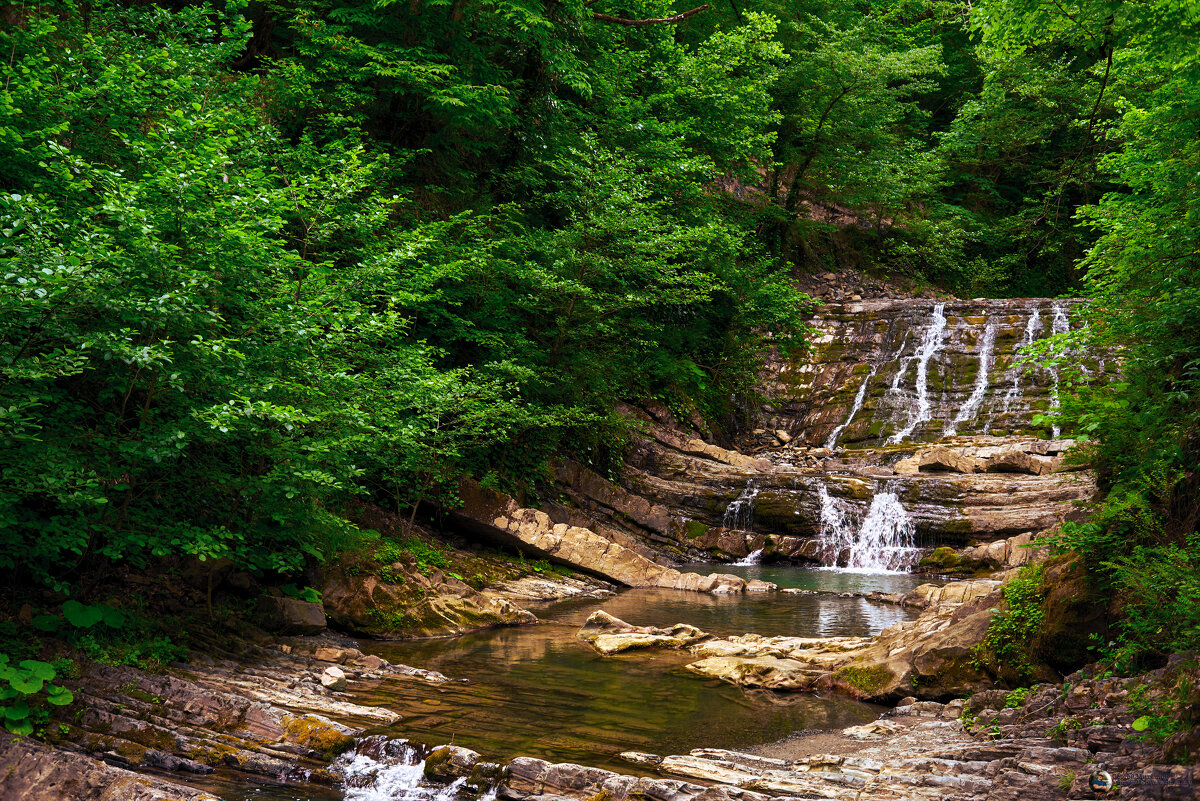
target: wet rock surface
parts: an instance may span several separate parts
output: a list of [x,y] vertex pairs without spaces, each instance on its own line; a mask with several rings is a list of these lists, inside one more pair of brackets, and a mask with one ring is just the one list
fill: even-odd
[[[1068,677],[1066,684],[1038,686],[1024,696],[994,689],[944,704],[907,698],[877,721],[836,732],[803,732],[783,741],[746,750],[697,749],[681,756],[629,751],[621,756],[634,766],[662,777],[636,777],[574,765],[515,759],[499,794],[506,799],[522,799],[552,796],[575,799],[648,797],[752,801],[783,798],[819,798],[861,801],[899,801],[903,799],[981,799],[988,801],[1073,798],[1193,799],[1200,789],[1200,766],[1162,764],[1172,745],[1149,742],[1131,727],[1138,713],[1128,704],[1131,690],[1141,685],[1167,690],[1197,671],[1194,660],[1185,667],[1169,668],[1131,679],[1090,679],[1085,671]],[[1091,776],[1103,770],[1118,787],[1109,793],[1092,791],[1089,786]],[[1063,719],[1077,721],[1064,727]]]
[[537,623],[536,616],[503,597],[481,593],[461,581],[434,569],[427,576],[413,570],[405,574],[403,584],[392,583],[373,575],[352,575],[344,570],[335,568],[328,573],[323,584],[323,602],[330,620],[344,631],[382,638],[397,636],[397,622],[402,623],[399,636],[410,637],[449,635],[485,628]]
[[667,629],[652,627],[633,626],[603,611],[597,611],[590,616],[577,636],[603,655],[609,655],[635,649],[650,648],[681,648],[708,639],[708,635],[692,625],[679,623]]
[[839,691],[865,700],[891,703],[910,694],[927,699],[941,699],[991,687],[991,677],[977,664],[973,648],[980,643],[1001,601],[999,581],[984,580],[944,585],[922,585],[894,602],[924,609],[919,618],[893,625],[874,637],[765,637],[755,634],[716,638],[683,623],[668,629],[636,628],[604,612],[595,613],[578,635],[603,655],[648,648],[685,649],[700,659],[685,668],[696,675],[745,687],[797,692]]
[[174,664],[161,673],[149,673],[135,668],[92,663],[72,686],[76,698],[71,722],[55,730],[56,749],[17,738],[0,749],[0,799],[105,799],[109,801],[210,798],[215,796],[135,772],[149,770],[176,775],[183,784],[197,781],[219,769],[271,778],[331,784],[339,780],[328,768],[331,758],[353,745],[366,729],[393,724],[402,718],[396,711],[353,703],[343,692],[351,681],[387,679],[440,683],[450,680],[437,672],[390,664],[376,656],[365,655],[351,641],[334,636],[283,638],[265,645],[239,638],[196,634],[193,642],[198,649],[189,662]]
[[26,738],[6,734],[0,741],[0,801],[215,801],[216,797],[208,793],[161,779],[149,780],[143,775],[98,761],[87,756],[56,749]]

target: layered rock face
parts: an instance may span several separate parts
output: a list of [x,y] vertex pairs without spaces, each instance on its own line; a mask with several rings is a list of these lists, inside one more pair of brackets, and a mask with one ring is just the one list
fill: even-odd
[[[914,569],[922,555],[938,546],[976,546],[1014,537],[1031,537],[1081,513],[1078,507],[1096,493],[1093,477],[1064,458],[1073,441],[1032,425],[1035,414],[1056,408],[1061,377],[1055,368],[1018,365],[1021,348],[1070,330],[1073,302],[1047,299],[950,301],[913,299],[848,302],[827,305],[812,323],[817,332],[809,352],[787,360],[773,358],[765,371],[763,391],[774,400],[762,407],[760,425],[728,449],[713,443],[692,423],[681,423],[665,408],[651,404],[619,409],[641,429],[615,482],[569,459],[557,463],[555,477],[560,499],[535,510],[519,508],[512,500],[464,488],[465,508],[453,514],[462,527],[625,585],[710,589],[706,577],[686,578],[670,570],[677,561],[740,559],[756,553],[761,559],[871,569]],[[1117,365],[1095,361],[1079,367],[1095,381],[1103,380]],[[741,589],[718,580],[717,589]]]
[[[807,445],[828,447],[894,444],[909,441],[932,441],[955,434],[1019,433],[1031,430],[1033,414],[1056,408],[1060,377],[1057,369],[1018,366],[1019,349],[1052,335],[1070,331],[1073,301],[1038,299],[940,301],[922,300],[877,300],[827,305],[810,323],[816,330],[810,351],[797,359],[772,358],[763,377],[774,403],[763,411],[762,429],[779,430]],[[1078,362],[1086,374],[1098,379],[1117,366],[1109,360]]]
[[[1091,473],[1072,466],[1063,456],[1074,442],[1033,424],[1034,416],[1058,407],[1059,368],[1018,365],[1022,348],[1071,329],[1072,301],[1042,299],[950,301],[911,299],[828,304],[811,323],[817,332],[810,351],[790,359],[771,358],[764,373],[763,391],[772,400],[761,408],[759,425],[728,450],[687,432],[668,410],[650,405],[622,410],[643,427],[616,484],[573,462],[560,463],[556,478],[566,501],[543,508],[555,520],[587,528],[651,559],[742,558],[757,552],[765,559],[880,569],[914,568],[922,550],[942,545],[961,547],[1036,534],[1080,514],[1078,507],[1096,493]],[[1094,381],[1106,380],[1117,364],[1094,359],[1077,367]]]

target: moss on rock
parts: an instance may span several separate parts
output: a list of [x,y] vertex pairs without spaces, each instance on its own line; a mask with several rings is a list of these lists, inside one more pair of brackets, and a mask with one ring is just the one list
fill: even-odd
[[306,715],[301,717],[285,717],[283,722],[284,738],[293,743],[321,753],[327,759],[331,759],[354,745],[354,738],[348,735],[331,722],[315,716]]

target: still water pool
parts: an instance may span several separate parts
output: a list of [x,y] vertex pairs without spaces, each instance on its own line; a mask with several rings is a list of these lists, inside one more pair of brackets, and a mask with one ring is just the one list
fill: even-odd
[[[695,658],[686,653],[654,651],[601,657],[575,636],[591,612],[602,609],[632,624],[662,626],[685,622],[717,635],[744,634],[807,636],[869,635],[916,614],[900,607],[830,594],[755,593],[723,595],[640,589],[626,590],[611,598],[564,601],[533,609],[543,622],[536,626],[485,631],[451,639],[365,644],[364,649],[394,662],[429,668],[468,682],[436,685],[413,679],[392,678],[359,692],[358,701],[389,707],[404,715],[404,720],[389,730],[397,736],[433,743],[453,742],[497,759],[523,755],[630,771],[631,766],[615,758],[620,751],[639,750],[662,754],[681,753],[700,746],[731,748],[772,741],[799,730],[841,728],[874,719],[881,710],[846,698],[754,691],[693,677],[681,668]],[[790,587],[841,592],[904,592],[920,582],[916,577],[900,574],[858,574],[793,568],[702,565],[696,569],[736,573]]]
[[[789,694],[745,689],[692,677],[682,667],[695,658],[686,653],[647,650],[602,658],[575,636],[587,617],[600,608],[634,625],[668,626],[682,621],[717,635],[745,634],[804,636],[869,635],[916,614],[896,606],[836,595],[843,592],[904,592],[922,582],[915,576],[767,566],[705,565],[685,566],[697,572],[726,572],[822,594],[758,593],[724,596],[664,590],[626,590],[605,599],[577,599],[530,607],[542,621],[539,625],[483,631],[453,638],[413,641],[360,643],[363,650],[394,662],[438,671],[456,681],[438,684],[398,675],[352,687],[355,702],[387,707],[404,715],[400,723],[372,733],[434,745],[450,743],[471,748],[496,761],[526,755],[638,774],[638,768],[616,757],[627,749],[674,755],[699,747],[736,748],[778,740],[798,731],[842,728],[875,719],[883,709],[836,695]],[[343,798],[341,791],[301,784],[265,782],[254,786],[223,771],[205,780],[206,788],[234,801],[320,801]],[[414,771],[414,766],[380,766],[380,781],[345,799],[424,798],[415,790],[398,795],[384,791],[385,782]]]

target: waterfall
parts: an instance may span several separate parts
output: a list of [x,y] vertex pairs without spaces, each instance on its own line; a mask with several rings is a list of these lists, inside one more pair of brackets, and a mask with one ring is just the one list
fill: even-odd
[[758,566],[761,562],[761,557],[765,549],[757,549],[748,554],[745,558],[732,563],[735,566]]
[[754,500],[758,493],[756,482],[751,478],[741,493],[728,505],[723,517],[722,526],[727,529],[748,530],[752,527]]
[[956,434],[958,424],[968,421],[976,414],[982,402],[988,387],[988,376],[992,363],[992,358],[996,332],[996,325],[993,321],[987,325],[980,345],[979,366],[973,391],[958,412],[955,417],[944,429],[943,436],[952,436]]
[[850,411],[845,421],[834,429],[825,442],[825,447],[831,449],[835,447],[838,438],[861,409],[864,402],[867,388],[870,381],[875,376],[879,365],[874,365],[861,384],[855,397]]
[[[342,777],[343,798],[347,801],[455,801],[466,782],[465,778],[458,778],[444,786],[427,783],[424,777],[425,760],[420,750],[406,741],[376,736],[361,739],[355,748],[339,757],[330,767]],[[488,791],[488,795],[494,796],[494,791]]]
[[[1018,359],[1021,350],[1029,346],[1035,341],[1037,332],[1040,327],[1040,309],[1035,305],[1016,350],[1017,354],[1014,360]],[[1019,395],[1020,389],[1020,377],[1021,369],[1015,363],[1010,369],[1010,385],[1002,401],[1002,412],[1007,413],[1011,410],[1012,404]]]
[[933,305],[932,322],[924,332],[916,354],[917,369],[916,382],[916,409],[910,408],[911,418],[906,426],[888,439],[887,444],[898,444],[913,434],[917,427],[931,419],[931,406],[928,395],[927,377],[929,361],[941,347],[947,321],[944,315],[945,302],[940,302]]
[[[1052,304],[1052,314],[1051,335],[1068,333],[1070,329],[1065,307],[1058,300]],[[1050,408],[1050,413],[1056,412],[1060,405],[1059,397],[1060,383],[1059,368],[1056,366],[1052,368],[1053,381]],[[1052,425],[1052,436],[1057,439],[1061,434],[1061,428],[1057,425]]]
[[915,546],[915,525],[893,491],[876,492],[865,517],[859,525],[856,511],[850,503],[830,495],[822,484],[817,490],[821,505],[821,527],[819,536],[822,546],[823,561],[830,566],[836,565],[842,551],[849,552],[845,569],[864,572],[902,572],[912,567],[920,552]]
[[894,492],[881,492],[873,497],[867,516],[858,533],[856,547],[852,547],[847,568],[869,571],[901,571],[911,567],[916,559],[919,550],[915,548],[915,525]]

